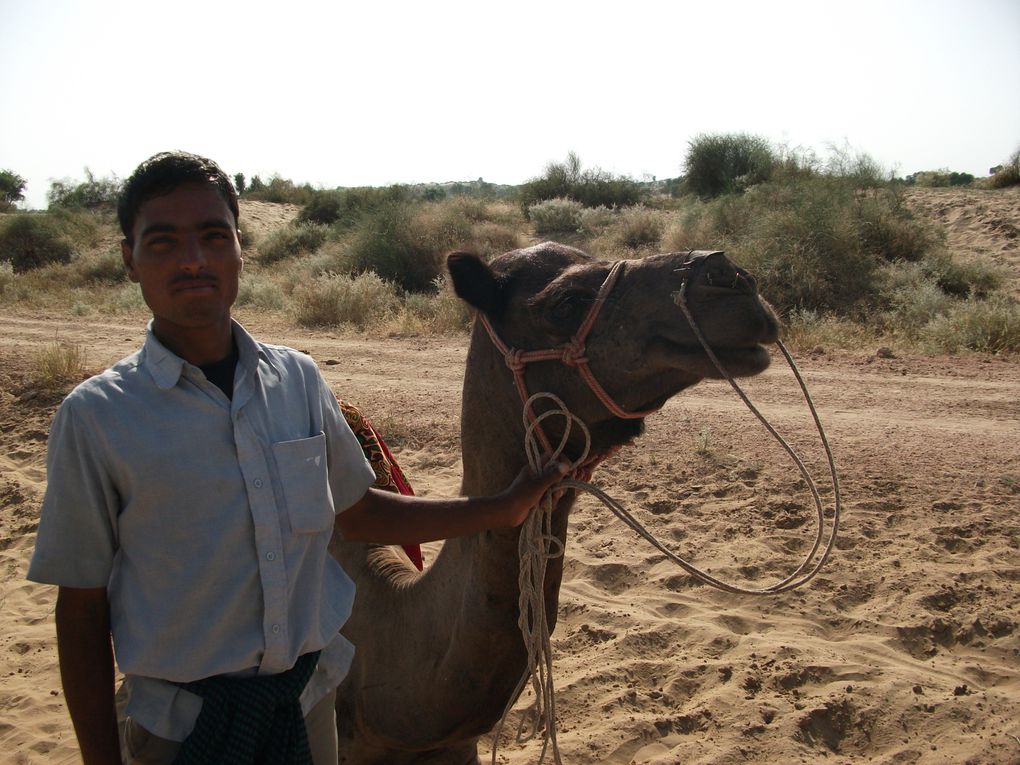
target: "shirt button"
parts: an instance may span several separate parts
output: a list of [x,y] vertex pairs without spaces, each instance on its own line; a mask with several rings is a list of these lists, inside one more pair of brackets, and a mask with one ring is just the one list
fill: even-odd
[[276,556],[275,552],[268,552],[266,556],[267,560],[272,561],[276,560]]
[[281,628],[279,624],[274,624],[272,627],[272,631],[274,634],[278,634],[280,632]]
[[253,483],[256,489],[257,488],[262,488],[263,484],[263,483],[262,479],[258,478],[256,479],[255,479]]

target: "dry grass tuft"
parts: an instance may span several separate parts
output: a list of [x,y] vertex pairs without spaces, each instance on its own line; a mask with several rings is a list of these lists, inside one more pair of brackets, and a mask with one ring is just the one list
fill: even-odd
[[52,343],[39,350],[33,359],[30,369],[30,376],[27,382],[30,387],[52,390],[62,388],[70,384],[79,382],[85,377],[86,361],[86,352],[83,345],[68,343]]

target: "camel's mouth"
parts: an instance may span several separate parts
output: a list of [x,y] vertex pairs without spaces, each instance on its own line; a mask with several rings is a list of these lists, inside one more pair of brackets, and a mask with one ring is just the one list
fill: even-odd
[[[735,377],[748,377],[763,373],[771,364],[771,356],[767,348],[759,343],[744,347],[712,347],[712,351],[726,372]],[[702,346],[674,342],[661,337],[658,342],[666,352],[671,365],[690,372],[701,378],[719,379],[723,377]]]

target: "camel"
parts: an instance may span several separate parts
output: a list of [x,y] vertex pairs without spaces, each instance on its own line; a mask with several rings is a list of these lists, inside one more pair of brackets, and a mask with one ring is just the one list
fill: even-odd
[[[358,585],[354,612],[342,632],[358,647],[355,660],[337,695],[340,763],[477,763],[477,741],[497,724],[526,668],[526,652],[518,626],[518,529],[447,540],[430,568],[420,574],[397,549],[333,540],[331,551]],[[732,375],[749,376],[765,371],[770,357],[763,345],[777,340],[779,324],[771,308],[758,296],[753,279],[718,252],[688,259],[688,253],[670,253],[628,261],[588,335],[585,355],[600,386],[627,412],[653,411],[684,389],[719,374],[699,346],[673,297],[686,277],[686,300],[703,334]],[[485,317],[504,344],[517,349],[544,349],[565,345],[580,325],[611,268],[579,250],[555,243],[545,243],[499,256],[489,264],[468,253],[452,253],[446,261],[456,293]],[[507,363],[479,320],[470,337],[463,388],[461,432],[464,495],[494,494],[508,485],[526,462],[522,402]],[[530,392],[553,391],[591,429],[591,453],[604,456],[641,434],[644,419],[615,417],[574,370],[556,360],[528,364],[524,378]],[[550,561],[544,587],[549,626],[554,628],[564,559]],[[574,490],[560,496],[551,516],[555,534],[565,543]],[[551,417],[544,425],[553,444],[559,441],[563,421]],[[566,454],[577,458],[582,443],[571,435]]]

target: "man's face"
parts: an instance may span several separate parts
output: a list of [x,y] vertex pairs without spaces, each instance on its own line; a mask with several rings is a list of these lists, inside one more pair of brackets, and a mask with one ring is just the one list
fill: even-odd
[[135,222],[131,239],[122,241],[122,254],[130,279],[140,285],[145,302],[153,312],[155,330],[158,336],[169,338],[195,330],[229,327],[230,309],[237,295],[239,276],[243,263],[235,219],[227,204],[212,186],[188,184],[143,203]]

